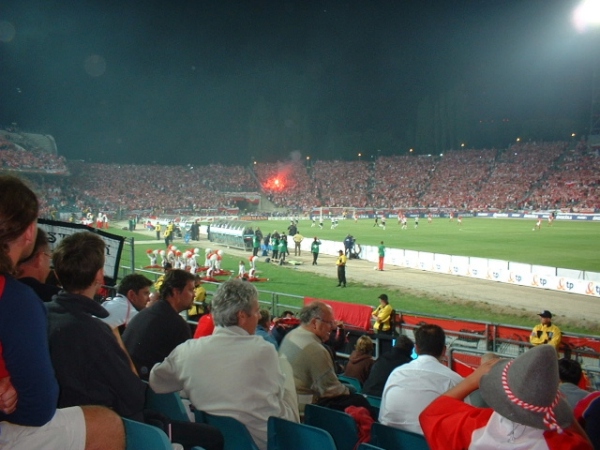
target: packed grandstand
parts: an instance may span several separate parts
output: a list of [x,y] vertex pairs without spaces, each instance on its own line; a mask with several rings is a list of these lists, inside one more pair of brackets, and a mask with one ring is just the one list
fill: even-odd
[[67,160],[62,156],[37,148],[26,148],[27,141],[17,143],[0,136],[0,171],[17,173],[20,177],[28,179],[43,201],[42,215],[49,217],[65,211],[76,213],[88,210],[112,213],[190,213],[214,208],[255,210],[261,195],[282,212],[304,215],[316,207],[365,208],[392,213],[409,208],[470,211],[493,210],[538,210],[565,209],[580,212],[593,212],[600,209],[600,156],[583,143],[563,142],[517,143],[505,149],[468,149],[451,151],[442,155],[418,155],[382,156],[374,161],[340,161],[302,160],[267,163],[256,162],[251,166],[210,164],[181,166],[101,164]]

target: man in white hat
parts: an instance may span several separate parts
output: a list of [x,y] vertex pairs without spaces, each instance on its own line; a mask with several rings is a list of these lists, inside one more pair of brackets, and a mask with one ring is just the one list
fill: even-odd
[[[589,439],[575,419],[569,406],[558,390],[559,383],[558,364],[554,348],[549,345],[541,345],[530,350],[513,360],[492,360],[483,364],[472,374],[432,402],[420,415],[419,420],[430,449],[544,449],[552,450],[563,449],[593,449]],[[461,401],[478,387],[489,408],[477,408]]]
[[552,324],[552,312],[545,310],[538,314],[540,318],[540,323],[534,327],[530,336],[530,343],[535,346],[545,344],[550,344],[558,351],[561,342],[562,334],[558,326]]

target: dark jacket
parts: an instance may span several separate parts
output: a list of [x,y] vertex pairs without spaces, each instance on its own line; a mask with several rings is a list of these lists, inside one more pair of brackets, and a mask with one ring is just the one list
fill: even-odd
[[87,405],[102,405],[111,408],[124,417],[141,420],[145,397],[145,385],[131,369],[127,356],[117,341],[110,327],[95,317],[105,318],[109,313],[96,302],[84,296],[62,291],[46,304],[48,312],[50,354],[60,388],[58,407],[65,407]]
[[[40,427],[50,421],[55,415],[59,392],[59,388],[48,350],[47,311],[42,302],[32,289],[19,282],[9,274],[0,274],[0,335],[1,348],[0,355],[0,377],[9,375],[18,395],[18,399],[15,411],[8,415],[0,411],[0,423],[6,421],[19,425]],[[4,289],[1,288],[4,280]]]
[[364,384],[370,373],[372,367],[375,362],[372,355],[363,353],[358,351],[354,350],[351,354],[348,362],[345,368],[344,375],[358,379],[362,384]]
[[53,296],[59,293],[60,287],[49,284],[42,283],[36,279],[31,277],[26,277],[24,278],[20,278],[18,281],[32,288],[39,297],[43,302],[50,302]]
[[180,344],[192,338],[190,327],[186,322],[167,301],[161,299],[153,305],[138,312],[128,325],[122,337],[125,345],[141,378],[145,380],[149,379],[149,372],[155,364],[161,362]]
[[383,354],[379,357],[371,369],[369,376],[363,385],[362,394],[381,397],[384,389],[385,384],[390,374],[395,368],[412,361],[411,355],[406,353],[403,349],[395,347]]

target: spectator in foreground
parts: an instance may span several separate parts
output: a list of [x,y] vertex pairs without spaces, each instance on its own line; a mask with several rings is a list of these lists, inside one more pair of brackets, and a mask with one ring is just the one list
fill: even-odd
[[344,410],[348,405],[370,407],[365,398],[358,394],[350,394],[349,389],[339,381],[336,374],[333,361],[328,350],[322,344],[328,340],[331,332],[338,327],[334,319],[333,311],[329,305],[316,301],[302,308],[298,316],[301,322],[299,326],[286,334],[280,345],[279,354],[287,357],[292,367],[298,400],[301,414],[303,412],[306,404],[316,403],[336,409]]
[[199,320],[194,333],[193,338],[196,339],[203,337],[212,335],[214,331],[215,327],[212,312],[211,305],[206,303],[205,310],[205,314],[201,316]]
[[59,406],[74,406],[88,403],[111,407],[121,416],[136,420],[142,420],[145,391],[145,387],[136,374],[131,370],[130,361],[109,326],[96,318],[107,318],[108,312],[93,299],[104,281],[105,243],[98,235],[87,231],[70,235],[61,241],[54,253],[55,271],[64,289],[47,306],[48,312],[50,353],[60,387]]
[[150,286],[152,286],[152,281],[140,274],[133,273],[124,277],[119,284],[117,290],[117,295],[103,303],[102,306],[109,312],[109,316],[101,320],[113,329],[118,328],[122,331],[126,328],[129,323],[138,312],[145,308],[149,301],[150,297]]
[[574,409],[578,402],[587,396],[589,392],[583,389],[578,386],[582,376],[582,370],[581,365],[577,361],[565,358],[563,358],[558,361],[560,385],[559,386],[559,390],[565,397],[568,404]]
[[[465,379],[432,402],[420,415],[420,421],[430,448],[448,450],[473,448],[566,449],[592,449],[592,445],[582,428],[575,420],[571,409],[558,390],[559,380],[555,348],[548,345],[541,345],[530,350],[513,360],[487,361]],[[478,387],[489,408],[477,408],[461,401]]]
[[245,425],[261,450],[267,449],[267,421],[270,416],[280,417],[298,422],[297,402],[291,370],[288,362],[279,358],[274,346],[254,334],[259,318],[258,292],[252,284],[235,278],[222,284],[213,297],[212,312],[217,327],[211,336],[190,340],[178,346],[164,361],[153,368],[150,375],[150,385],[156,392],[161,393],[184,390],[195,408],[211,414],[234,417]]
[[274,345],[277,350],[279,346],[276,340],[271,334],[269,330],[271,323],[271,319],[270,312],[265,309],[260,309],[260,318],[257,325],[256,331],[256,335],[260,336],[268,342]]
[[460,382],[463,378],[443,364],[441,360],[446,351],[444,330],[436,324],[424,324],[415,330],[415,347],[419,358],[395,369],[387,380],[383,393],[379,419],[381,423],[415,433],[423,434],[418,418],[420,413],[437,397]]
[[372,355],[374,347],[373,342],[369,336],[363,335],[356,341],[355,349],[350,356],[344,371],[344,375],[358,379],[363,386],[370,373],[372,367],[375,362]]
[[178,345],[192,337],[190,328],[180,313],[188,309],[192,303],[194,298],[195,276],[181,269],[174,269],[167,272],[159,290],[161,300],[139,312],[126,329],[123,335],[123,341],[142,379],[147,380],[151,369],[157,363],[162,362],[167,355]]
[[30,256],[35,243],[37,230],[38,201],[34,193],[19,179],[11,176],[0,176],[0,286],[0,340],[3,350],[0,356],[0,396],[2,405],[0,411],[0,448],[39,450],[51,448],[72,449],[120,450],[125,448],[125,435],[122,421],[117,414],[104,407],[88,406],[57,409],[59,389],[52,365],[48,348],[47,322],[46,311],[39,297],[28,287],[16,281],[13,275],[18,262]]
[[390,351],[383,354],[376,360],[372,368],[368,377],[363,386],[362,393],[378,397],[382,396],[385,384],[389,376],[395,368],[412,361],[412,355],[414,344],[410,338],[404,335],[400,335],[396,341],[395,345]]
[[584,429],[585,430],[595,449],[600,449],[600,392],[596,391],[589,394],[577,404],[574,410],[575,418]]
[[[485,408],[489,407],[489,406],[482,397],[481,392],[478,388],[469,395],[471,405],[481,408]],[[486,362],[500,359],[500,357],[492,352],[487,352],[481,356],[480,365],[486,364]]]
[[19,262],[18,271],[18,280],[32,288],[42,301],[47,302],[51,301],[53,296],[57,294],[61,290],[58,286],[46,283],[51,272],[52,258],[52,252],[50,248],[47,235],[45,231],[38,227],[37,235],[32,253],[26,258]]
[[223,438],[219,430],[204,424],[172,421],[161,415],[144,409],[146,386],[132,369],[126,353],[120,346],[109,326],[97,319],[108,315],[105,309],[92,299],[103,282],[105,246],[103,240],[97,235],[89,232],[75,233],[62,240],[55,252],[56,272],[65,289],[48,304],[50,347],[52,359],[60,386],[59,404],[70,406],[86,403],[108,406],[120,415],[137,421],[160,425],[163,429],[167,429],[174,442],[180,443],[187,449],[198,446],[214,450],[222,450]]

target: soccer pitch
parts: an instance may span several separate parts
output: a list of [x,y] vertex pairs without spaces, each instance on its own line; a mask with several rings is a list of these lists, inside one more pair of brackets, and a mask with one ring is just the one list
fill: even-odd
[[[377,245],[383,240],[386,247],[415,250],[436,253],[497,259],[509,261],[589,271],[600,272],[600,222],[556,221],[550,227],[545,220],[540,230],[535,229],[535,220],[525,219],[505,219],[463,218],[462,225],[458,225],[457,220],[451,222],[446,218],[434,218],[432,223],[428,223],[426,218],[421,218],[417,229],[414,225],[414,219],[409,219],[407,230],[402,230],[396,218],[387,220],[387,225],[385,230],[380,226],[374,227],[374,220],[360,218],[356,224],[352,219],[340,220],[337,228],[331,230],[331,220],[324,220],[323,230],[317,225],[313,228],[311,220],[300,220],[298,227],[300,233],[307,239],[317,236],[321,239],[340,241],[340,248],[343,249],[342,240],[350,233],[358,244]],[[289,220],[253,221],[254,228],[260,227],[264,235],[275,230],[288,232]]]
[[[352,234],[359,244],[378,245],[382,239],[388,248],[392,247],[459,255],[476,256],[583,270],[600,271],[600,259],[599,224],[590,222],[556,221],[550,228],[545,221],[541,230],[532,231],[536,221],[521,219],[487,219],[465,218],[461,227],[447,219],[434,219],[432,224],[421,218],[418,229],[414,229],[414,220],[409,220],[408,229],[403,231],[396,221],[388,220],[386,230],[373,226],[374,220],[362,219],[356,223],[352,220],[340,221],[338,227],[332,231],[330,221],[326,220],[323,228],[311,227],[311,220],[299,220],[299,232],[309,241],[316,235],[321,239],[336,240],[341,244],[347,234]],[[257,266],[259,276],[269,278],[270,282],[257,284],[257,288],[265,291],[292,294],[300,298],[285,298],[284,303],[300,307],[304,296],[371,305],[378,305],[377,294],[384,292],[391,296],[395,307],[401,310],[429,314],[435,314],[524,326],[531,326],[532,313],[520,310],[500,311],[489,305],[476,302],[463,303],[454,298],[439,299],[382,285],[375,280],[367,286],[350,278],[351,289],[335,289],[335,280],[323,274],[301,272],[289,267],[280,267],[274,264],[265,264],[262,260]],[[138,269],[148,264],[147,250],[164,249],[164,243],[146,243],[154,238],[154,233],[143,233],[118,230],[109,230],[121,235],[136,237],[136,265]],[[286,231],[291,222],[287,219],[250,222],[254,229],[259,226],[263,234]],[[570,322],[567,328],[572,332],[599,334],[600,330],[596,323]],[[185,244],[179,239],[174,243],[182,250],[198,246],[201,250],[198,262],[203,263],[204,249],[210,245],[203,236],[200,242]],[[225,248],[222,267],[236,273],[240,257],[232,255]],[[332,266],[333,262],[324,260],[323,264]],[[207,284],[207,289],[212,291],[215,287]],[[270,298],[270,294],[264,294],[263,300]],[[293,255],[293,246],[289,243]]]

